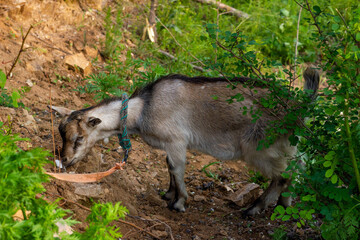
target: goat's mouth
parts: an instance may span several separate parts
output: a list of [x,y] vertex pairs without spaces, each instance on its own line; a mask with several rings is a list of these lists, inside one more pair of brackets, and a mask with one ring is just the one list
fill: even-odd
[[61,162],[63,163],[63,168],[69,167],[73,165],[78,161],[77,158],[74,158],[70,161],[63,162],[65,161]]

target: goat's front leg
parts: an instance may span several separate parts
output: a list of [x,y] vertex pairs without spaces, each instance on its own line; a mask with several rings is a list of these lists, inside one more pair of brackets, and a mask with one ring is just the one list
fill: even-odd
[[290,179],[286,179],[280,176],[279,176],[273,179],[272,180],[270,185],[266,190],[259,198],[255,200],[251,206],[246,210],[245,209],[244,215],[248,215],[252,216],[260,212],[265,209],[272,203],[278,200],[278,204],[282,205],[286,207],[291,205],[291,197],[285,197],[281,196],[281,193],[287,191],[288,188],[291,182],[291,180]]
[[181,212],[185,212],[185,207],[184,205],[188,197],[186,190],[184,179],[185,168],[186,156],[186,148],[182,148],[178,146],[172,146],[166,149],[168,154],[167,159],[168,169],[170,177],[170,186],[168,192],[164,195],[165,199],[169,200],[169,207]]

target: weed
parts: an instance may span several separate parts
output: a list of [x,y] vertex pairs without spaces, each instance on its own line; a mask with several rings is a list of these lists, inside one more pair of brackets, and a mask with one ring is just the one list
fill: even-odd
[[204,166],[204,167],[200,170],[206,174],[206,176],[207,176],[216,180],[220,180],[218,174],[215,174],[213,173],[209,170],[206,169],[211,166],[216,164],[220,164],[220,162],[218,161],[214,161],[216,162],[212,162]]
[[271,233],[272,239],[277,240],[284,240],[288,239],[287,236],[287,230],[286,232],[287,228],[285,226],[281,226],[279,227],[274,229],[274,233],[272,235]]
[[260,172],[252,170],[248,170],[250,171],[248,172],[250,176],[249,181],[258,184],[262,189],[266,189],[268,187],[269,183],[269,179],[263,176]]

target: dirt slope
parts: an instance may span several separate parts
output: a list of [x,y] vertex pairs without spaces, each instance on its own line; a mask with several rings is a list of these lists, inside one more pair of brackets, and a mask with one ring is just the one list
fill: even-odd
[[[197,152],[189,152],[185,180],[189,194],[188,207],[186,213],[178,213],[168,209],[165,201],[161,200],[160,193],[168,187],[168,176],[164,152],[149,147],[137,136],[132,137],[133,150],[125,170],[119,171],[95,184],[74,184],[54,180],[46,184],[46,197],[53,200],[60,196],[65,199],[59,203],[64,207],[73,211],[75,219],[84,222],[88,212],[73,202],[90,207],[92,200],[104,202],[108,201],[115,202],[120,201],[129,209],[130,213],[126,220],[163,239],[270,239],[270,234],[282,223],[270,221],[270,210],[254,218],[245,219],[241,216],[240,207],[228,199],[235,193],[248,184],[248,170],[242,162],[229,162],[215,164],[207,169],[218,176],[221,181],[208,177],[201,171],[202,167],[217,160]],[[35,24],[25,44],[25,50],[6,85],[8,89],[25,89],[22,100],[27,110],[21,108],[15,109],[0,107],[0,120],[8,124],[12,123],[12,131],[32,140],[20,144],[23,149],[31,147],[41,147],[53,151],[51,116],[46,106],[50,103],[75,109],[81,108],[86,104],[94,104],[93,96],[72,91],[82,84],[83,72],[69,68],[65,62],[67,57],[82,53],[88,62],[98,57],[100,67],[103,61],[97,50],[104,39],[103,20],[97,10],[91,10],[88,6],[102,8],[100,3],[105,1],[98,1],[2,0],[0,4],[0,69],[8,70],[19,51],[21,43],[21,31],[26,32],[31,24]],[[118,144],[115,137],[106,145],[98,145],[86,160],[68,169],[69,172],[85,173],[104,171],[112,167],[121,157],[121,153],[117,152]],[[117,223],[120,227],[125,239],[152,239],[152,237],[128,225]],[[124,12],[130,16],[136,16],[139,1],[123,1]],[[301,230],[294,231],[288,236],[293,239],[306,239],[310,234]],[[57,128],[60,119],[57,115],[54,119],[56,148],[61,147],[61,141]],[[84,223],[76,226],[80,231],[86,227]],[[287,227],[291,230],[294,223],[287,223]],[[49,166],[48,171],[54,171],[53,167]],[[130,48],[129,41],[123,43]],[[93,67],[86,71],[94,71]],[[248,197],[254,197],[252,192]]]

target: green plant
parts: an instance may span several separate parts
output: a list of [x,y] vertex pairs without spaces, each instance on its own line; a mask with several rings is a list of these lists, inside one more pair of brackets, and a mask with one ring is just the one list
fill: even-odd
[[112,203],[99,204],[95,203],[91,209],[92,211],[87,218],[89,225],[85,233],[81,234],[79,233],[75,235],[80,236],[79,240],[80,239],[86,240],[95,238],[99,240],[111,240],[117,238],[121,238],[122,234],[120,233],[120,229],[113,226],[109,226],[112,222],[117,220],[121,218],[124,219],[128,211],[124,206],[122,206],[120,202],[116,202],[114,206]]
[[206,174],[206,176],[207,176],[216,180],[219,180],[219,178],[218,174],[215,174],[209,170],[206,169],[211,166],[216,164],[220,164],[220,162],[216,161],[214,162],[212,162],[204,166],[204,167],[200,170]]
[[249,174],[250,176],[249,181],[258,184],[262,189],[266,189],[268,187],[269,183],[269,179],[263,176],[260,172],[252,170],[249,170]]
[[[212,43],[213,48],[217,50],[217,62],[212,62],[209,67],[223,73],[230,78],[234,76],[248,76],[255,81],[244,85],[253,91],[252,84],[264,84],[269,90],[269,95],[253,100],[264,108],[260,111],[246,108],[239,110],[246,114],[250,113],[255,123],[263,111],[269,111],[277,116],[282,116],[279,120],[271,122],[266,131],[266,138],[261,141],[257,149],[268,148],[278,136],[291,133],[289,140],[293,145],[298,144],[299,156],[291,161],[289,167],[282,177],[289,178],[292,172],[292,184],[289,188],[289,192],[281,193],[285,198],[290,196],[301,199],[291,207],[276,206],[272,219],[295,220],[296,227],[310,226],[316,229],[315,219],[320,218],[323,223],[318,229],[325,239],[359,239],[360,211],[360,183],[359,166],[360,152],[358,147],[360,143],[359,133],[360,79],[359,57],[360,35],[359,31],[360,9],[356,5],[344,12],[332,11],[332,7],[328,5],[326,7],[312,6],[306,0],[301,3],[309,18],[305,18],[308,26],[313,26],[311,38],[312,44],[316,45],[322,56],[320,66],[326,73],[326,87],[320,90],[319,96],[315,103],[311,103],[309,96],[310,92],[301,90],[293,86],[294,73],[284,67],[280,67],[281,63],[265,57],[255,49],[258,43],[242,32],[221,31],[216,24],[207,24],[208,36],[203,38]],[[243,94],[238,94],[228,99],[228,103],[244,100]],[[274,69],[282,70],[286,78],[278,79],[274,73]],[[306,162],[306,168],[301,166],[300,161]]]
[[116,16],[114,22],[112,16],[112,10],[110,6],[106,10],[106,15],[104,20],[105,22],[104,29],[105,27],[105,37],[104,48],[103,52],[104,56],[110,59],[114,57],[116,58],[120,51],[124,49],[124,45],[120,43],[122,39],[122,24],[123,26],[122,17],[122,10],[121,6],[117,6],[116,11]]
[[[51,155],[47,151],[37,148],[24,151],[16,146],[17,142],[26,140],[10,134],[4,135],[5,127],[0,121],[0,239],[7,239],[11,240],[20,239],[62,239],[66,240],[97,239],[114,239],[114,237],[121,237],[120,229],[110,225],[115,219],[124,218],[127,211],[119,202],[114,205],[109,203],[103,204],[94,204],[91,214],[87,218],[89,224],[84,233],[80,233],[76,232],[70,235],[66,232],[58,233],[58,229],[57,222],[61,222],[71,226],[78,223],[70,218],[65,216],[71,215],[70,211],[62,209],[57,206],[57,201],[51,203],[40,195],[45,189],[41,183],[48,181],[49,177],[44,171],[44,165],[50,162],[45,158]],[[24,219],[20,221],[14,219],[12,216],[20,210]],[[59,234],[59,237],[54,237],[55,233]]]
[[284,240],[288,239],[287,237],[287,233],[286,229],[287,230],[285,226],[281,226],[277,228],[275,228],[275,229],[273,233],[274,234],[271,234],[272,239],[277,240]]
[[18,101],[21,97],[21,96],[19,92],[20,91],[14,90],[10,96],[6,88],[5,87],[6,81],[7,81],[5,73],[0,69],[0,106],[11,107],[15,107],[17,108],[20,104],[20,106],[24,106],[23,104],[18,102]]

